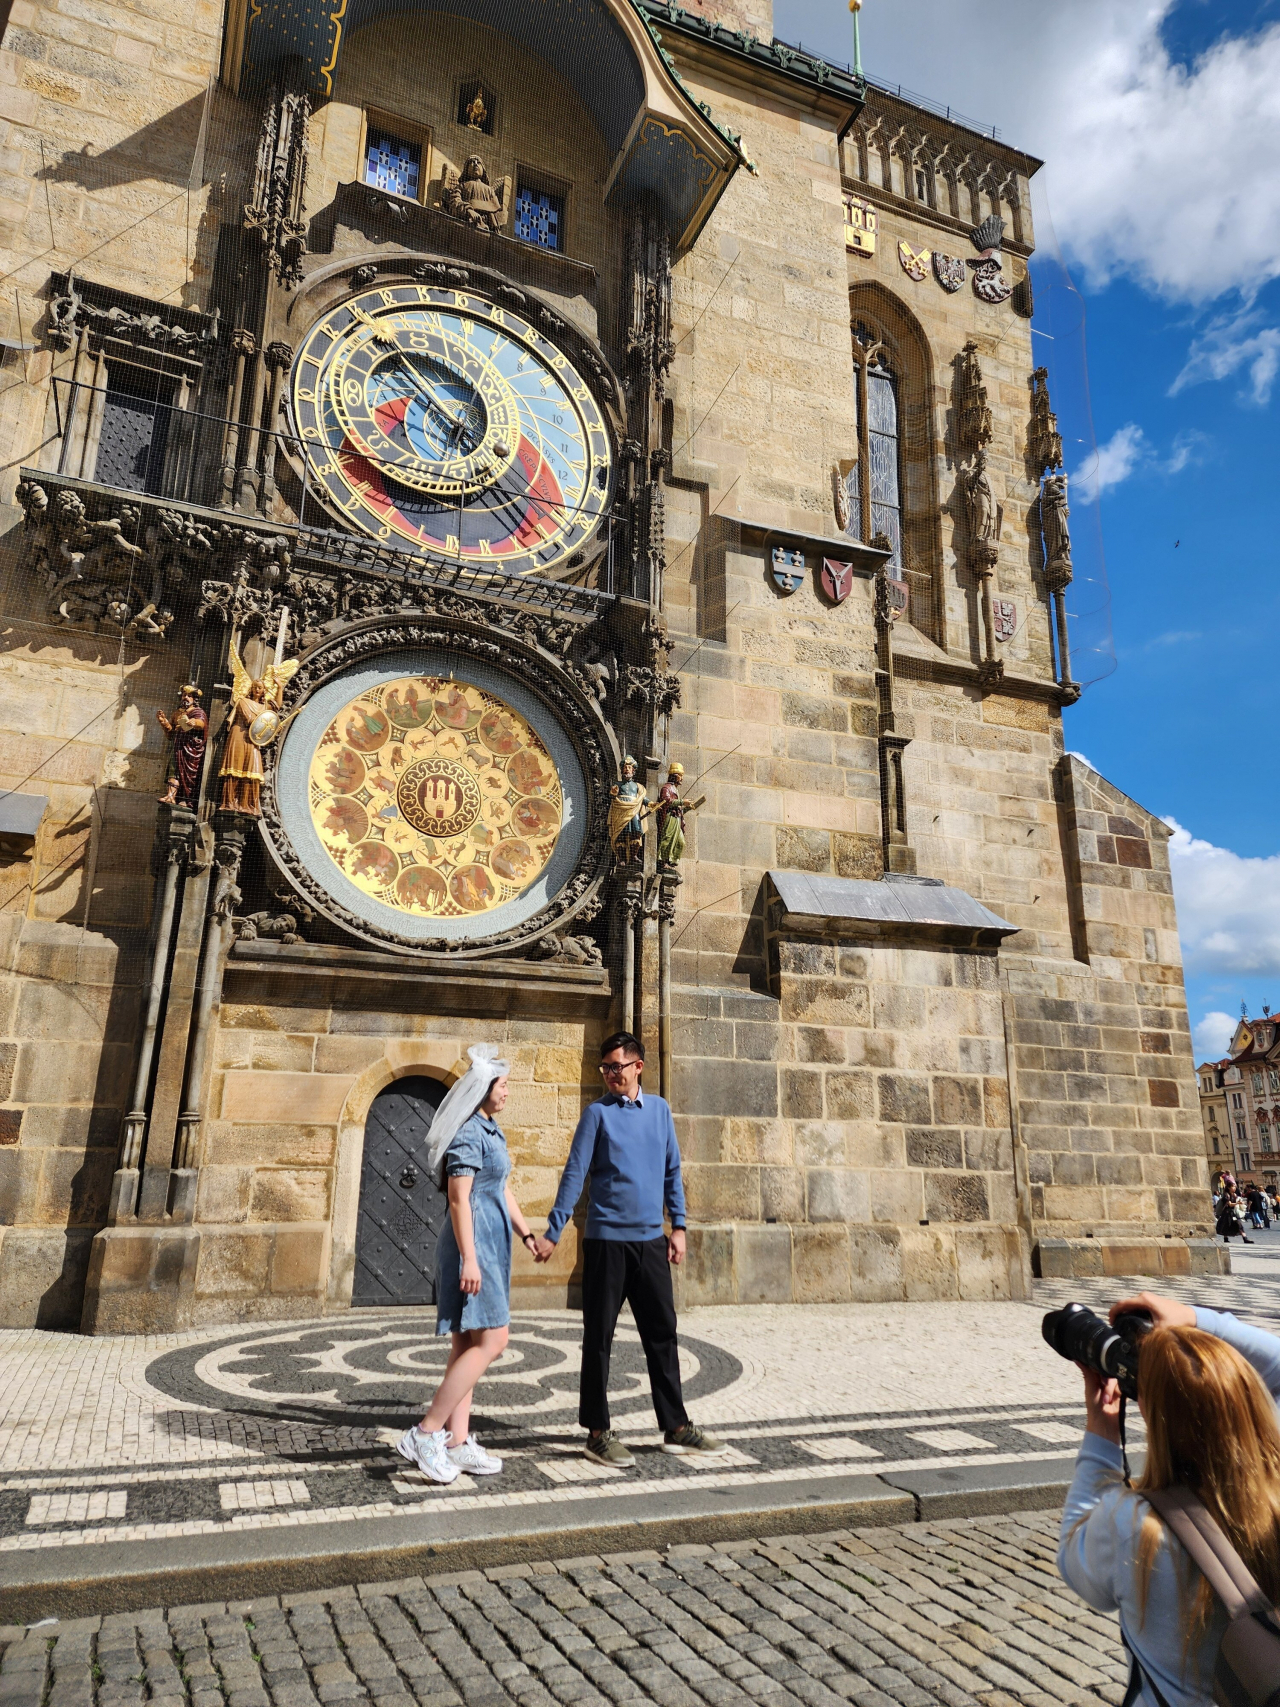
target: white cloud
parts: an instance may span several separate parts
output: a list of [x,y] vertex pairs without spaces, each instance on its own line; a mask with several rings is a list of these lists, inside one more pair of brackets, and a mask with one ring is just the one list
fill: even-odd
[[1244,370],[1247,380],[1246,396],[1257,405],[1265,405],[1269,400],[1280,364],[1280,328],[1263,325],[1261,316],[1253,309],[1247,308],[1236,313],[1216,317],[1193,342],[1186,362],[1170,389],[1173,394],[1190,385],[1210,380],[1219,381]]
[[1151,444],[1142,428],[1130,421],[1118,429],[1075,473],[1072,484],[1077,501],[1084,504],[1091,503],[1107,490],[1122,483],[1141,470],[1171,477],[1203,459],[1203,447],[1209,443],[1207,435],[1195,429],[1184,430],[1175,437],[1168,458],[1162,458]]
[[1164,819],[1174,829],[1169,848],[1180,935],[1186,971],[1192,975],[1280,975],[1280,856],[1247,857],[1197,838],[1171,818]]
[[1092,770],[1098,772],[1098,767],[1083,753],[1075,750],[1068,750],[1067,755],[1078,759]]
[[1238,1021],[1228,1014],[1218,1011],[1207,1012],[1191,1029],[1197,1063],[1218,1060],[1224,1056]]
[[1081,503],[1091,503],[1106,490],[1127,480],[1139,466],[1150,459],[1151,451],[1142,428],[1131,422],[1120,427],[1106,444],[1099,446],[1094,454],[1074,476],[1074,493]]
[[[863,59],[870,73],[999,126],[1002,138],[1047,160],[1039,181],[1046,187],[1058,235],[1094,285],[1124,274],[1172,299],[1204,304],[1233,289],[1249,295],[1280,271],[1280,24],[1222,38],[1188,68],[1171,60],[1160,31],[1176,0],[1075,0],[1069,5],[1030,5],[1024,0],[900,0],[862,10]],[[776,31],[848,59],[848,14],[822,0],[777,0]]]

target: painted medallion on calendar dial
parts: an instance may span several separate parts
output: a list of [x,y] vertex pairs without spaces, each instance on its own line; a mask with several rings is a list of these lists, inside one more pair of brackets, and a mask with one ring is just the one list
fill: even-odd
[[486,913],[522,895],[547,868],[561,830],[564,806],[560,777],[546,746],[524,718],[495,694],[451,678],[416,676],[384,681],[350,701],[329,723],[310,761],[309,802],[313,825],[330,860],[363,892],[402,914],[459,919]]
[[366,291],[332,308],[310,331],[295,361],[290,392],[297,428],[307,450],[310,476],[346,520],[385,542],[474,567],[499,567],[510,573],[555,576],[592,540],[608,510],[613,476],[612,441],[589,386],[562,351],[520,315],[476,292],[401,283]]

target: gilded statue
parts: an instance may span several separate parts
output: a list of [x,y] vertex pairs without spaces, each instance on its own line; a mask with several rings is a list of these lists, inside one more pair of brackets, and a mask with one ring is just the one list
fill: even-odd
[[483,130],[488,116],[488,112],[483,99],[483,88],[477,87],[476,94],[466,109],[466,123],[468,127]]
[[637,764],[633,756],[627,755],[622,761],[620,782],[611,788],[608,828],[609,839],[618,864],[624,866],[639,864],[642,860],[646,818],[651,810],[644,791],[636,779]]
[[679,762],[672,762],[669,767],[667,781],[659,791],[657,815],[658,841],[657,856],[658,870],[672,872],[676,870],[685,852],[685,827],[687,815],[705,803],[705,796],[693,801],[681,796],[685,769]]
[[160,710],[156,714],[160,726],[173,740],[171,773],[166,794],[161,797],[161,804],[177,804],[194,809],[197,804],[200,781],[208,734],[208,715],[200,704],[201,690],[192,683],[180,688],[178,707],[171,716]]
[[260,679],[249,676],[233,641],[228,650],[233,680],[230,718],[220,773],[222,780],[221,808],[256,817],[261,816],[262,750],[273,742],[284,726],[280,714],[284,687],[298,669],[299,659],[269,664]]
[[467,158],[460,175],[451,167],[445,167],[441,201],[445,212],[464,221],[476,229],[498,232],[506,220],[507,214],[503,199],[491,184],[483,160],[477,154]]

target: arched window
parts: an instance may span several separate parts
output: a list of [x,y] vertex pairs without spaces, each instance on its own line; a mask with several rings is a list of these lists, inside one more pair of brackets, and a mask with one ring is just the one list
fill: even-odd
[[845,531],[852,538],[868,543],[881,533],[893,544],[893,567],[902,567],[902,521],[898,384],[890,366],[885,346],[873,329],[861,322],[853,323],[855,414],[857,426],[857,454],[846,480],[848,518]]

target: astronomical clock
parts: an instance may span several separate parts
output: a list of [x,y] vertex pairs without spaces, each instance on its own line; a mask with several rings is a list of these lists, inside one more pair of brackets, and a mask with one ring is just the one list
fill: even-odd
[[[500,575],[554,581],[571,574],[599,541],[614,499],[615,433],[573,356],[528,317],[484,291],[396,280],[326,307],[297,348],[288,388],[294,432],[304,448],[309,485],[344,528],[389,547],[407,571],[419,557],[431,578],[447,570],[450,590],[345,619],[305,654],[293,708],[265,776],[263,832],[283,872],[333,924],[382,946],[481,953],[531,940],[572,914],[607,866],[605,789],[616,774],[616,754],[590,681],[570,661],[563,623],[558,644],[525,615],[468,597]],[[559,326],[524,295],[529,315]]]
[[367,291],[332,308],[313,327],[295,358],[291,404],[314,482],[345,521],[383,540],[476,567],[499,567],[507,573],[554,576],[592,540],[609,509],[614,470],[610,436],[591,389],[568,356],[521,315],[475,291],[397,284]]

